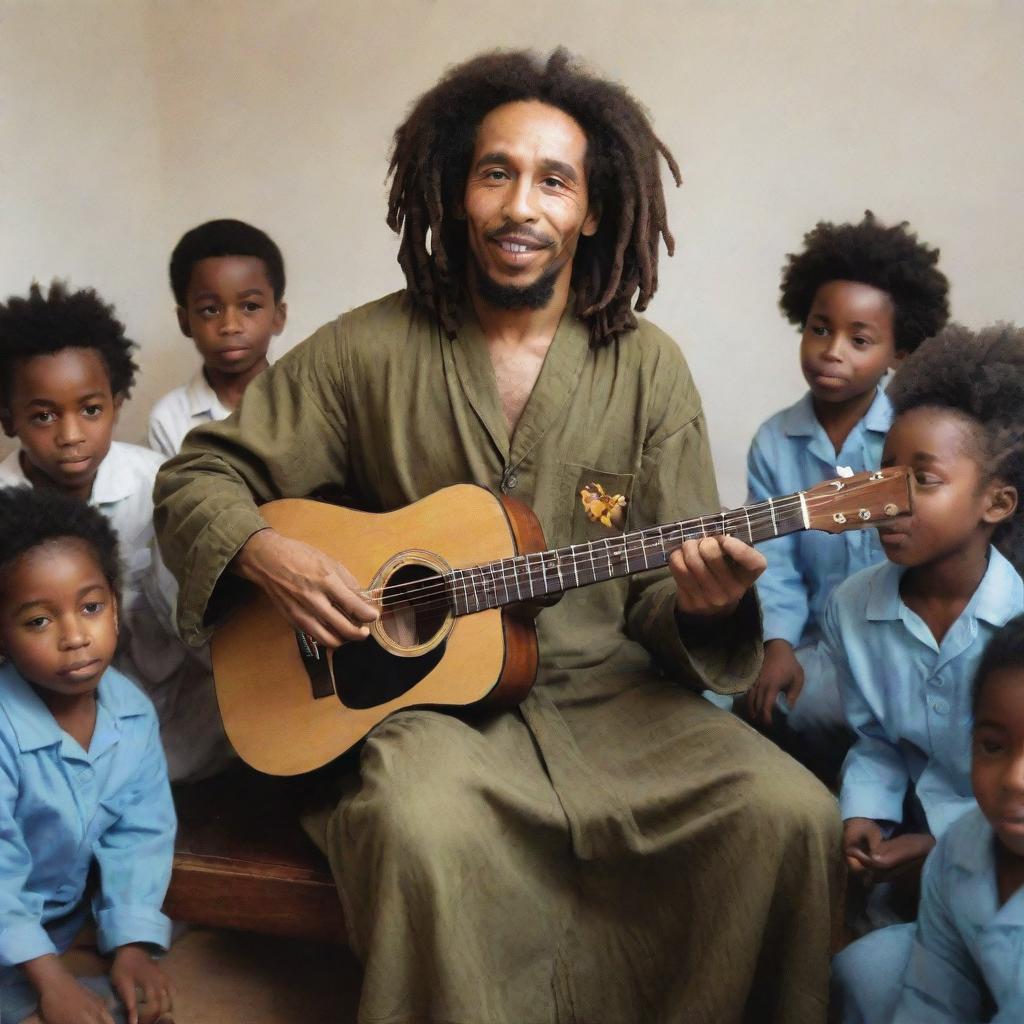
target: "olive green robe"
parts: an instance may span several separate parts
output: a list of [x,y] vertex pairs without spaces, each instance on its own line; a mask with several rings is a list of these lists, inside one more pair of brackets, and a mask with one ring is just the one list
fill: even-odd
[[[675,585],[664,570],[569,592],[538,618],[541,664],[537,685],[518,710],[461,718],[421,709],[397,714],[374,730],[360,750],[358,772],[338,773],[330,808],[309,818],[309,830],[329,854],[355,950],[365,965],[360,1021],[495,1024],[772,1021],[799,1024],[825,1019],[831,907],[838,877],[839,823],[833,800],[812,777],[751,729],[697,696],[704,687],[736,693],[753,681],[760,659],[758,615],[752,597],[727,622],[687,627],[684,642],[675,618]],[[235,416],[195,430],[158,479],[156,520],[165,558],[181,582],[179,612],[182,633],[198,643],[229,605],[237,583],[225,566],[262,522],[254,503],[338,486],[368,512],[395,509],[449,484],[469,481],[505,490],[534,508],[551,548],[609,534],[584,514],[578,491],[591,481],[627,498],[625,529],[635,529],[719,508],[700,398],[677,346],[649,322],[604,349],[590,349],[586,327],[566,312],[511,441],[482,332],[471,312],[452,342],[400,292],[350,313],[321,329],[253,382]]]

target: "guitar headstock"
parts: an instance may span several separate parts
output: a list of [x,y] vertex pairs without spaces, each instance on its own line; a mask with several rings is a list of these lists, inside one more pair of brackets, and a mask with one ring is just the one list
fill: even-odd
[[894,518],[911,513],[913,501],[913,478],[910,468],[898,466],[822,482],[804,492],[809,528],[834,533],[878,525]]

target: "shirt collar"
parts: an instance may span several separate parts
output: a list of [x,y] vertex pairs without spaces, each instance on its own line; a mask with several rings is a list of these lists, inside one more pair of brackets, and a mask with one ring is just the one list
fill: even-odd
[[[982,580],[962,614],[983,620],[995,626],[1002,626],[1012,617],[1024,594],[1024,583],[1011,563],[994,547],[990,545],[988,566]],[[899,583],[905,568],[886,561],[875,567],[869,587],[866,616],[870,621],[900,620],[902,602],[899,595]],[[1010,593],[1016,594],[1016,600],[1007,600]]]
[[206,378],[201,367],[186,386],[186,394],[190,416],[210,414],[215,418],[226,417],[232,411],[225,407]]
[[[62,743],[65,734],[39,696],[10,662],[0,665],[0,704],[11,723],[21,751],[28,752]],[[109,668],[101,679],[98,690],[98,701],[114,720],[146,714],[148,707],[147,700],[134,685],[114,669]],[[91,749],[90,754],[101,752]]]
[[[124,451],[122,445],[116,441],[111,443],[110,449],[98,468],[89,502],[97,506],[118,502],[131,495],[137,483],[136,476],[130,467],[124,465]],[[0,484],[7,486],[33,486],[22,469],[19,447],[8,456],[0,465]]]
[[[814,410],[811,392],[807,391],[802,398],[784,413],[782,426],[786,436],[816,436],[822,429]],[[892,416],[891,405],[884,391],[889,379],[888,374],[878,382],[874,399],[861,420],[866,430],[878,433],[885,434],[891,426]]]

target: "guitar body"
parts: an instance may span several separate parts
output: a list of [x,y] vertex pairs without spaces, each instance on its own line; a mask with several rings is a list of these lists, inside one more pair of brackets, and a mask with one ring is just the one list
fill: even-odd
[[[272,775],[294,775],[316,769],[347,751],[388,715],[408,707],[464,707],[481,701],[510,706],[522,700],[536,677],[538,658],[536,634],[532,616],[522,607],[495,608],[454,618],[443,599],[413,613],[410,606],[383,615],[366,641],[346,644],[333,653],[304,643],[261,592],[255,591],[216,633],[211,644],[217,698],[229,740],[242,759],[255,768]],[[268,503],[259,510],[268,525],[284,535],[311,544],[346,566],[365,591],[409,583],[441,595],[440,573],[544,549],[543,532],[534,514],[524,504],[473,485],[454,485],[389,514],[370,514],[303,499],[285,499]]]

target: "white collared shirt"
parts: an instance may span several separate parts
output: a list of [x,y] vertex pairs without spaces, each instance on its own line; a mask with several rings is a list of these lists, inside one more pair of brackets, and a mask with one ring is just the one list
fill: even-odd
[[[172,781],[201,777],[221,767],[226,759],[226,742],[216,703],[207,649],[190,650],[179,638],[174,623],[178,586],[161,559],[154,536],[152,492],[156,474],[162,462],[161,456],[144,447],[114,441],[97,471],[89,502],[107,517],[118,536],[123,578],[119,617],[123,639],[115,664],[120,671],[141,684],[156,706]],[[18,449],[0,463],[0,486],[32,486],[21,467]]]
[[192,428],[201,424],[226,419],[232,411],[221,402],[200,368],[189,383],[171,391],[156,402],[150,415],[148,434],[148,446],[168,459],[178,454],[185,437]]

